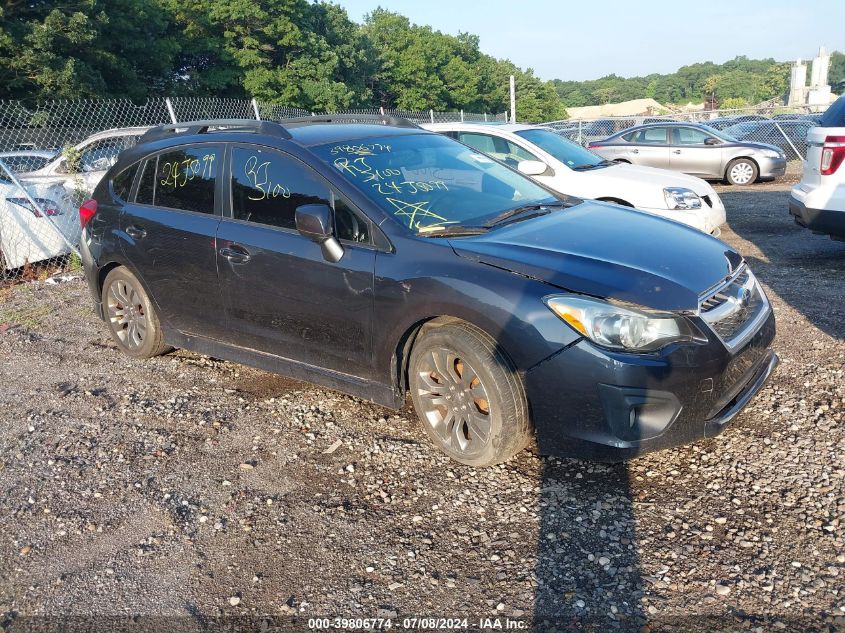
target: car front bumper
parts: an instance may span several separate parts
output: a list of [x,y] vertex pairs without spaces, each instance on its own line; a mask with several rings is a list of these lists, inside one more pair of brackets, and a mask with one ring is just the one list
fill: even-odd
[[731,354],[720,342],[712,341],[706,345],[680,346],[664,354],[644,355],[614,353],[599,348],[583,339],[525,372],[526,387],[540,453],[620,462],[651,451],[688,443],[719,434],[764,385],[778,363],[778,357],[769,347],[775,335],[774,314],[770,311],[765,321],[741,349]]
[[817,209],[808,207],[805,202],[797,198],[794,189],[789,201],[789,211],[796,223],[818,234],[830,235],[833,239],[845,240],[845,211],[826,209]]
[[775,158],[763,157],[754,156],[756,162],[757,162],[759,171],[758,178],[763,179],[773,179],[784,175],[786,171],[787,162],[786,158]]

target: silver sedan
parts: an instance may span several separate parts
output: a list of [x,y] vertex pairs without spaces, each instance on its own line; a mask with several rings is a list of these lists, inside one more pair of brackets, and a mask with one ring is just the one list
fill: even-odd
[[676,124],[653,124],[629,128],[600,141],[592,141],[587,147],[607,159],[679,171],[707,179],[723,179],[731,184],[740,185],[749,184],[759,180],[771,179],[784,175],[787,161],[784,152],[776,146],[759,143],[740,141],[723,132],[702,125],[680,123]]

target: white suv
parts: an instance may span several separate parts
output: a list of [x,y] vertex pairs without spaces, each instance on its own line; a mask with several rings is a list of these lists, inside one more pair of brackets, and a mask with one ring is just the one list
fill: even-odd
[[667,170],[608,161],[545,127],[519,124],[491,125],[476,123],[423,124],[426,129],[450,136],[518,170],[550,188],[565,194],[611,202],[631,207],[689,225],[715,236],[720,234],[720,227],[726,220],[725,209],[722,202],[710,184],[700,178]]
[[819,125],[809,130],[807,140],[807,159],[804,165],[801,182],[792,189],[788,208],[797,223],[819,234],[826,234],[837,240],[845,240],[845,94],[828,108]]

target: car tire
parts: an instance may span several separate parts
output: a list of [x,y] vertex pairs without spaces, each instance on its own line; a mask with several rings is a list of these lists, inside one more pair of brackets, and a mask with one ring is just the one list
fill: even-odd
[[155,307],[137,277],[125,267],[117,267],[108,273],[103,284],[102,295],[104,312],[111,336],[120,350],[127,355],[138,359],[149,358],[165,353],[171,349],[164,341],[162,329]]
[[440,450],[457,462],[476,467],[490,466],[506,461],[525,448],[533,435],[523,382],[510,360],[492,338],[480,329],[464,322],[449,322],[424,326],[412,347],[408,370],[408,381],[415,410],[425,431]]
[[744,158],[740,158],[734,160],[729,163],[725,173],[725,179],[728,184],[733,185],[745,185],[754,183],[757,180],[759,172],[756,164],[752,160]]

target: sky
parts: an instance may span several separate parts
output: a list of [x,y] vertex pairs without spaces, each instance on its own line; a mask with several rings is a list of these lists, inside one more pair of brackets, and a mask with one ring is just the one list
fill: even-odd
[[623,77],[672,72],[687,64],[706,61],[721,63],[740,55],[752,58],[774,58],[779,61],[813,58],[821,46],[845,52],[845,0],[774,0],[751,2],[716,0],[692,2],[681,0],[638,3],[615,0],[570,2],[563,0],[486,0],[482,2],[459,0],[394,1],[380,0],[334,0],[347,9],[351,19],[360,23],[364,16],[378,6],[403,14],[416,23],[447,33],[469,32],[479,36],[481,51],[499,58],[508,58],[521,68],[531,68],[543,79],[581,80],[598,78],[613,73]]

